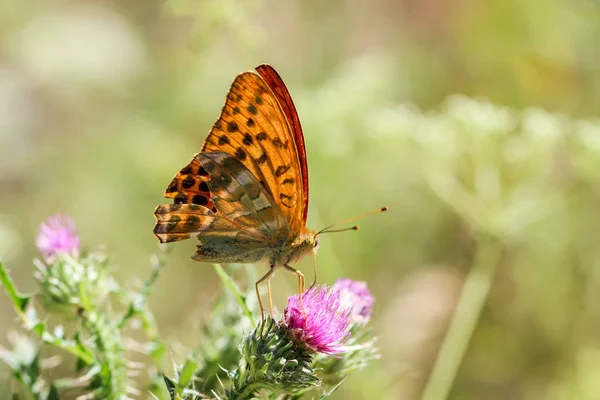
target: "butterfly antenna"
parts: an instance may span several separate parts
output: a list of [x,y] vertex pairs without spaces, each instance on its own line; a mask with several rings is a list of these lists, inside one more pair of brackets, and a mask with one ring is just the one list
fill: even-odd
[[359,229],[359,225],[357,225],[350,227],[346,228],[331,230],[321,231],[317,234],[325,233],[342,232],[352,230],[357,230]]
[[366,217],[377,213],[387,211],[388,207],[387,206],[376,210],[354,217],[338,222],[327,227],[319,231],[316,235],[323,233],[327,233],[340,232],[350,230],[358,230],[359,226],[357,225],[347,228],[333,230],[329,230],[336,226]]

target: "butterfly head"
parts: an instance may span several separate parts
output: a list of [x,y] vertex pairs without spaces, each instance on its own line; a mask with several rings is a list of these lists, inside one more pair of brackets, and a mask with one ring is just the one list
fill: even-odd
[[294,262],[298,261],[304,257],[309,254],[316,253],[319,245],[318,242],[318,234],[309,230],[305,229],[292,243],[288,260]]

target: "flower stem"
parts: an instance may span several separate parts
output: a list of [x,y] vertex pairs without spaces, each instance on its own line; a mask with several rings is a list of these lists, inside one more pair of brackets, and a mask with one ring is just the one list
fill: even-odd
[[255,325],[254,319],[252,313],[248,307],[246,300],[246,298],[242,293],[233,280],[225,271],[220,264],[213,264],[214,268],[220,278],[224,283],[231,291],[234,295],[236,300],[242,309],[245,315],[250,321],[253,326]]
[[474,264],[467,276],[453,316],[428,381],[422,395],[421,400],[442,400],[447,398],[476,326],[492,284],[495,271],[499,263],[502,250],[502,244],[497,238],[483,234],[478,237],[477,250]]
[[127,392],[127,377],[126,362],[124,358],[124,349],[121,345],[120,331],[111,323],[109,318],[99,313],[93,308],[82,313],[82,324],[90,334],[94,341],[98,352],[95,361],[102,369],[100,376],[102,380],[99,398],[108,398],[112,399],[123,398]]

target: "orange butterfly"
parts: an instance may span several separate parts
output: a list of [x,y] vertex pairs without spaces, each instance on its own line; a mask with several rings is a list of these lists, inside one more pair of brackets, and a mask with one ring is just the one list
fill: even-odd
[[270,65],[259,65],[255,71],[247,71],[237,76],[232,85],[221,113],[205,141],[201,150],[174,178],[166,190],[165,197],[174,199],[174,204],[159,205],[155,210],[156,222],[154,233],[162,244],[197,237],[200,242],[192,259],[209,263],[253,263],[266,258],[271,268],[255,285],[263,321],[264,311],[258,289],[262,282],[267,281],[270,311],[272,316],[270,280],[277,267],[282,267],[298,275],[299,293],[305,292],[304,274],[289,265],[310,253],[316,253],[319,233],[325,232],[329,227],[319,232],[310,231],[305,227],[308,208],[308,171],[303,133],[298,116],[290,95],[279,74]]

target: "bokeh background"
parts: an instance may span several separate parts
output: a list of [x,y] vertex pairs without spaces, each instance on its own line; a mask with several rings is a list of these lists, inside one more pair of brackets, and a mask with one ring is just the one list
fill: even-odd
[[[278,68],[296,103],[305,132],[311,185],[308,227],[317,228],[387,204],[391,211],[361,221],[361,230],[323,237],[318,257],[319,281],[331,284],[339,275],[367,281],[376,298],[373,322],[384,357],[350,377],[335,396],[339,399],[420,399],[466,279],[476,288],[461,300],[461,308],[485,302],[471,337],[468,324],[457,330],[468,344],[448,398],[457,399],[600,399],[600,137],[600,2],[593,0],[381,0],[377,1],[177,0],[5,0],[0,2],[0,253],[21,289],[33,290],[34,237],[41,221],[59,211],[74,217],[84,246],[106,245],[120,282],[145,279],[150,271],[149,256],[157,251],[152,212],[170,179],[198,151],[223,102],[234,75],[265,61]],[[190,260],[194,243],[177,243],[151,299],[164,339],[191,345],[202,339],[200,329],[219,287],[213,269]],[[7,332],[18,327],[5,293],[0,294],[0,343],[6,343]],[[274,278],[277,306],[282,310],[287,295],[295,291],[295,277],[280,273]],[[313,263],[307,259],[298,265],[310,277]]]

